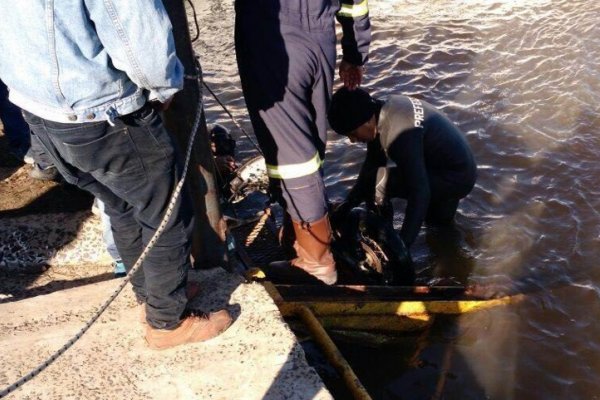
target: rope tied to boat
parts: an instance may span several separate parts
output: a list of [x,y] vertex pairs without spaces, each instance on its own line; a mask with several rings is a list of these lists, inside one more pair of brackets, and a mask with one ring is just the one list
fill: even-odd
[[259,235],[271,214],[271,208],[269,207],[264,210],[263,216],[262,215],[253,229],[247,237],[245,243],[246,247],[250,246],[256,239]]

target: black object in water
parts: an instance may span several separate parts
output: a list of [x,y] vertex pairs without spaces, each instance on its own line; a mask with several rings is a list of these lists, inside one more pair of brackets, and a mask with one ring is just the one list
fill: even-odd
[[361,207],[355,207],[348,213],[346,218],[331,220],[335,236],[333,247],[334,254],[346,265],[365,278],[371,283],[389,285],[414,285],[415,273],[409,251],[393,227],[391,219]]

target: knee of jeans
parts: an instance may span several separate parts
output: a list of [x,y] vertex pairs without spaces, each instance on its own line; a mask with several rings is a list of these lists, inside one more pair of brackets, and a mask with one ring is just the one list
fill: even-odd
[[141,241],[142,235],[142,230],[140,225],[136,223],[128,224],[119,223],[112,223],[111,228],[113,239],[118,241],[126,245],[130,245],[137,242]]

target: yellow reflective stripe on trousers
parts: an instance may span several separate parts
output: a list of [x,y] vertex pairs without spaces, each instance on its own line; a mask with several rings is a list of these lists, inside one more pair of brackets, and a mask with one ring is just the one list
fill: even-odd
[[345,17],[350,17],[354,18],[362,16],[368,14],[369,10],[368,9],[368,5],[367,0],[363,0],[360,4],[350,5],[346,4],[342,4],[340,9],[337,14],[337,15]]
[[310,175],[318,171],[322,163],[318,153],[310,160],[303,163],[283,165],[276,166],[268,164],[266,165],[267,169],[267,173],[269,177],[279,179],[291,179]]

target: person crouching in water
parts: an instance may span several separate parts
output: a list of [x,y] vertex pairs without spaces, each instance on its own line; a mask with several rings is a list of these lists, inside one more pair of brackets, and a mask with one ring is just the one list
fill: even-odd
[[362,89],[350,90],[343,88],[334,93],[328,115],[330,126],[337,133],[348,137],[352,143],[357,142],[367,143],[367,154],[356,182],[345,201],[338,206],[334,212],[336,219],[340,219],[354,207],[365,201],[392,222],[393,209],[389,200],[395,197],[407,200],[400,237],[408,249],[414,241],[424,221],[433,225],[451,225],[460,200],[469,194],[477,180],[476,164],[471,150],[463,134],[443,113],[424,101],[402,95],[391,95],[385,102],[375,99]]

